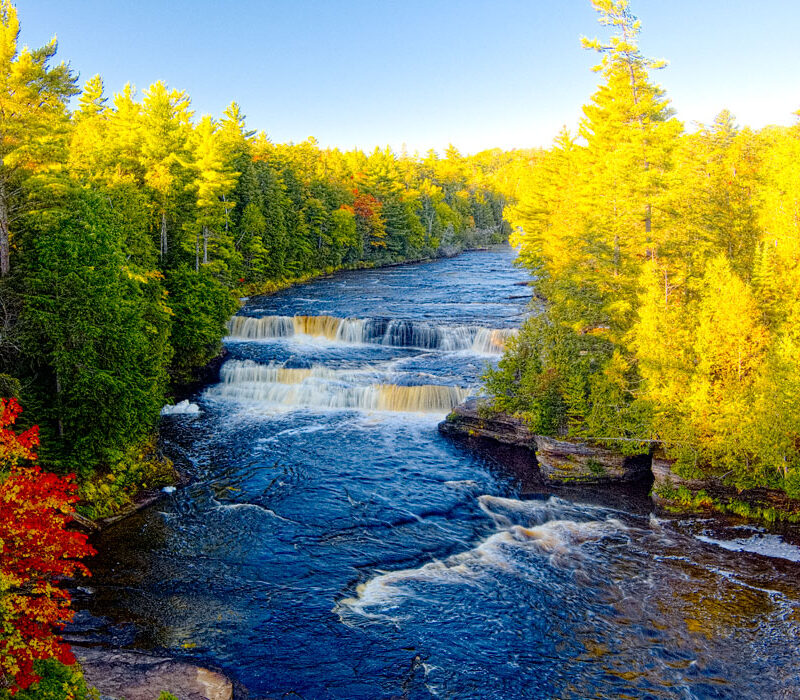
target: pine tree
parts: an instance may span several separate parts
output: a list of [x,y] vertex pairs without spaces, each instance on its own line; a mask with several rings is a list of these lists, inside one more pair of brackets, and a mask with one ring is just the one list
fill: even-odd
[[169,91],[164,82],[158,81],[145,92],[140,114],[141,145],[139,153],[139,160],[144,170],[143,177],[145,185],[152,193],[159,222],[160,242],[160,258],[165,258],[169,251],[168,212],[175,207],[177,197],[185,188],[188,177],[190,154],[191,118],[190,99],[185,92],[175,90]]
[[0,277],[10,273],[11,224],[21,213],[24,201],[21,195],[21,182],[32,174],[49,172],[65,155],[67,127],[67,99],[76,92],[75,77],[65,63],[53,67],[49,65],[58,50],[55,38],[39,49],[19,48],[18,41],[20,28],[16,10],[10,0],[0,0]]
[[76,177],[95,180],[105,180],[107,176],[108,157],[106,139],[111,113],[107,105],[102,78],[97,74],[85,84],[78,101],[78,109],[73,115],[73,126],[69,151],[69,169],[71,174]]
[[601,22],[617,31],[608,41],[582,39],[584,47],[602,54],[601,63],[595,68],[605,79],[586,107],[580,131],[587,144],[582,170],[588,175],[584,185],[582,210],[585,217],[584,247],[595,262],[595,283],[603,301],[595,322],[610,324],[611,335],[617,338],[633,321],[640,260],[657,256],[664,239],[660,204],[664,177],[670,166],[670,156],[682,127],[672,116],[673,112],[662,89],[650,82],[649,71],[664,67],[664,62],[646,58],[637,47],[640,23],[630,11],[627,0],[592,0]]
[[198,271],[200,266],[200,238],[202,234],[202,265],[209,265],[209,241],[214,235],[218,248],[224,248],[230,252],[233,248],[229,226],[228,212],[236,205],[230,197],[239,174],[231,169],[228,155],[225,151],[216,122],[209,116],[204,116],[195,129],[192,140],[193,158],[192,163],[193,177],[188,187],[195,194],[197,215],[193,223],[195,230],[195,270]]

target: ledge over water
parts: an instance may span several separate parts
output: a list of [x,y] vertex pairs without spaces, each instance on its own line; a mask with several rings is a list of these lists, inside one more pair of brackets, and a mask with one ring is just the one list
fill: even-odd
[[620,484],[652,483],[651,498],[658,507],[666,511],[692,513],[712,510],[768,522],[800,522],[800,500],[790,498],[782,490],[765,488],[739,489],[713,477],[698,479],[683,477],[675,468],[675,461],[666,457],[660,449],[632,456],[626,456],[602,446],[584,442],[559,439],[532,433],[520,418],[482,408],[483,399],[471,398],[456,407],[439,426],[439,431],[444,435],[471,443],[494,444],[496,449],[515,447],[514,468],[526,482],[549,486],[575,486],[590,485],[605,487]]
[[532,433],[520,418],[500,413],[483,415],[480,399],[472,398],[456,407],[438,427],[442,434],[458,438],[479,438],[490,439],[503,444],[524,448],[530,451],[530,469],[537,472],[545,483],[556,485],[565,484],[606,484],[639,482],[650,478],[651,454],[625,456],[605,448],[587,443],[563,440]]

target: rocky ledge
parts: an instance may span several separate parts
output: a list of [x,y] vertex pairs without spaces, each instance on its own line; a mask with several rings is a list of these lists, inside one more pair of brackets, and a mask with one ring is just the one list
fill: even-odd
[[472,398],[456,407],[438,427],[442,434],[465,441],[471,448],[493,457],[505,451],[512,451],[511,459],[507,454],[500,460],[504,465],[510,464],[523,485],[523,490],[536,491],[537,486],[574,486],[593,485],[605,488],[617,484],[647,485],[652,481],[651,497],[659,507],[669,511],[694,512],[714,510],[768,522],[800,523],[800,500],[790,498],[781,490],[764,488],[738,489],[720,479],[708,476],[696,480],[677,473],[674,460],[668,458],[658,449],[650,453],[626,456],[596,444],[533,434],[520,419],[491,411],[481,399]]
[[654,454],[651,467],[654,479],[651,495],[656,504],[668,510],[697,511],[711,509],[770,522],[783,522],[796,523],[800,522],[800,500],[791,498],[782,490],[765,488],[738,489],[717,478],[709,477],[698,479],[687,478],[678,473],[675,468],[675,461],[667,457],[658,449]]
[[584,442],[557,439],[532,433],[522,420],[509,415],[490,413],[480,399],[472,398],[456,407],[439,426],[441,434],[464,439],[487,439],[530,450],[530,467],[538,472],[544,482],[552,484],[599,483],[630,483],[649,478],[651,459],[650,454],[626,456],[600,446]]
[[481,402],[478,398],[471,398],[456,407],[438,427],[441,433],[453,437],[476,437],[490,439],[505,444],[536,450],[535,436],[528,429],[522,420],[506,414],[493,414],[482,417]]
[[73,647],[73,651],[81,665],[88,685],[97,688],[103,700],[154,700],[165,690],[181,700],[234,700],[234,686],[230,679],[220,673],[179,660],[127,651],[80,647]]

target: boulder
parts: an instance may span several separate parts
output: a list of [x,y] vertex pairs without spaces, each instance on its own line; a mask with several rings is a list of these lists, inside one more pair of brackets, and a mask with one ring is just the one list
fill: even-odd
[[157,700],[161,691],[167,691],[181,700],[233,700],[233,682],[222,674],[181,660],[129,651],[81,647],[73,647],[73,651],[81,665],[88,685],[97,688],[101,696],[110,700]]

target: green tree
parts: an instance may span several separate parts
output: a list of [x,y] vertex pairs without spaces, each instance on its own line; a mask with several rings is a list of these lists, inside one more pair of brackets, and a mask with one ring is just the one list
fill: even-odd
[[196,199],[196,216],[193,226],[195,230],[194,250],[195,254],[195,270],[199,272],[200,262],[200,241],[202,235],[202,265],[209,265],[209,242],[213,235],[217,250],[224,252],[226,258],[231,254],[233,247],[229,225],[228,213],[236,205],[229,196],[234,188],[239,174],[231,169],[216,122],[209,116],[204,116],[194,131],[192,142],[193,152],[193,178],[187,187],[194,192]]
[[158,273],[139,273],[126,264],[124,208],[112,209],[106,196],[75,187],[49,208],[26,219],[26,250],[24,261],[23,353],[33,378],[38,400],[37,418],[50,443],[71,465],[85,475],[95,468],[115,462],[125,447],[147,437],[155,425],[166,388],[166,368],[172,353],[168,342],[171,311],[167,308]]
[[138,157],[143,170],[144,184],[153,198],[155,212],[159,221],[159,254],[162,259],[166,257],[169,251],[168,212],[176,206],[176,199],[187,186],[189,179],[189,166],[191,150],[190,141],[192,133],[190,99],[186,92],[174,90],[170,91],[163,82],[157,81],[145,93],[137,126],[141,134],[141,139]]
[[25,200],[22,196],[21,184],[24,179],[34,174],[47,173],[57,162],[65,157],[66,137],[68,125],[66,103],[70,96],[76,93],[75,78],[65,63],[53,67],[49,65],[58,50],[55,38],[39,49],[19,48],[18,41],[20,28],[16,9],[9,0],[0,0],[0,276],[7,276],[11,270],[10,255],[10,226],[22,213]]
[[203,366],[219,353],[222,339],[226,331],[226,323],[237,307],[237,302],[228,289],[204,270],[194,271],[184,266],[173,271],[167,281],[167,288],[169,292],[168,302],[173,314],[171,339],[174,355],[170,371],[175,382],[191,380],[193,371]]

